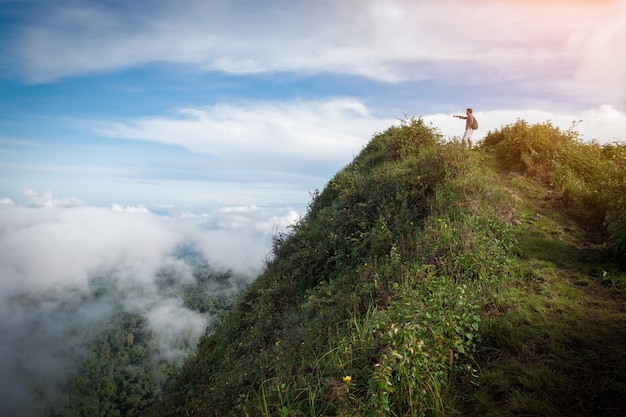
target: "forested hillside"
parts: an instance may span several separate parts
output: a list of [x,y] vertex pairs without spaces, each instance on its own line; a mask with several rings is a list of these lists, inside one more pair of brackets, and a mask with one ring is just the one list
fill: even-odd
[[287,234],[275,236],[272,256],[261,275],[242,293],[220,327],[201,339],[197,353],[167,387],[162,398],[146,416],[366,416],[485,415],[605,416],[626,414],[626,274],[619,266],[626,258],[626,146],[620,143],[605,145],[581,142],[574,130],[562,131],[547,123],[532,126],[522,120],[488,134],[479,149],[467,150],[460,143],[443,141],[436,129],[417,119],[407,119],[375,136],[350,165],[338,172],[321,192],[314,192],[307,214]]
[[[92,279],[89,291],[82,297],[107,304],[114,312],[109,320],[97,330],[97,335],[83,349],[82,356],[85,358],[71,375],[65,385],[58,389],[64,394],[58,398],[47,399],[43,415],[53,417],[103,416],[138,416],[158,398],[166,381],[174,376],[187,356],[196,351],[195,338],[189,334],[175,334],[172,329],[161,341],[151,329],[144,312],[125,305],[125,296],[116,284],[114,276],[107,275]],[[158,292],[162,295],[170,295],[178,297],[185,308],[210,318],[210,327],[206,330],[209,334],[232,306],[234,295],[243,289],[247,280],[229,271],[215,270],[189,248],[181,248],[178,255],[193,271],[191,280],[183,281],[176,270],[162,270],[157,279]]]

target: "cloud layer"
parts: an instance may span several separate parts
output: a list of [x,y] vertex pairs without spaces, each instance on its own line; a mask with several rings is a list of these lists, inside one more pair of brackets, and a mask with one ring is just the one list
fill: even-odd
[[[193,247],[214,269],[236,271],[239,280],[250,280],[257,274],[267,257],[272,233],[282,230],[299,218],[294,211],[235,206],[206,213],[185,213],[173,217],[158,216],[141,206],[113,205],[110,209],[77,204],[73,199],[57,199],[49,192],[41,195],[29,190],[30,201],[27,207],[7,201],[0,205],[0,329],[3,336],[0,340],[0,415],[35,415],[41,401],[52,400],[63,385],[65,379],[86,355],[85,347],[120,306],[127,311],[142,315],[157,338],[160,357],[170,360],[181,359],[180,338],[193,346],[211,321],[211,317],[186,308],[179,295],[161,291],[158,284],[159,274],[165,271],[179,283],[191,283],[193,279],[191,264],[175,255],[181,246]],[[91,290],[96,281],[115,287],[115,299],[91,297]],[[222,288],[218,291],[233,291],[233,289]]]

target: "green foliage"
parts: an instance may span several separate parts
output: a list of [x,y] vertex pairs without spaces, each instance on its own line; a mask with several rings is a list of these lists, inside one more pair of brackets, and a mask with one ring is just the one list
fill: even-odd
[[93,355],[84,361],[76,376],[70,380],[66,392],[66,405],[49,406],[47,415],[56,417],[69,416],[136,416],[155,401],[157,393],[160,389],[159,385],[166,377],[174,374],[176,368],[170,364],[153,362],[150,357],[150,349],[154,347],[153,336],[144,330],[144,321],[138,314],[120,313],[107,325],[98,341],[93,344]]
[[621,264],[622,266],[626,266],[626,197],[622,197],[614,202],[607,213],[607,227],[609,234],[609,242],[615,254],[616,258]]
[[549,122],[532,125],[523,120],[519,120],[515,123],[486,134],[482,147],[492,148],[505,168],[522,171],[531,177],[539,180],[552,187],[561,194],[564,205],[575,211],[580,220],[590,228],[604,230],[609,234],[608,240],[618,260],[624,259],[626,236],[626,225],[623,219],[623,214],[626,210],[625,198],[626,190],[626,143],[616,143],[601,145],[596,142],[582,143],[573,127],[564,132],[554,126]]
[[533,173],[537,176],[545,176],[544,180],[550,181],[551,164],[555,162],[564,162],[568,157],[569,146],[577,142],[577,133],[571,129],[565,132],[554,126],[549,121],[544,123],[531,125],[523,120],[518,120],[516,123],[504,126],[495,132],[489,131],[482,144],[483,147],[495,147],[498,156],[505,166],[510,169],[518,169]]
[[[527,354],[526,342],[563,336],[562,324],[532,328],[545,313],[559,314],[575,307],[574,323],[582,317],[571,288],[559,282],[550,288],[549,304],[538,281],[557,274],[529,265],[536,257],[563,267],[571,266],[571,256],[597,256],[577,249],[570,240],[555,242],[554,235],[568,236],[570,226],[561,230],[537,229],[543,222],[527,213],[516,214],[516,194],[501,184],[489,152],[467,150],[457,143],[443,143],[438,132],[418,119],[407,119],[375,136],[356,158],[320,191],[313,192],[307,215],[288,232],[274,237],[273,254],[264,271],[242,294],[217,331],[203,338],[197,353],[168,388],[164,400],[150,411],[152,416],[433,416],[493,413],[500,397],[513,404],[506,410],[532,415],[555,408],[540,395],[542,378],[556,385],[560,378],[540,367],[507,388],[499,384],[510,376],[498,366],[483,373],[475,358],[493,360],[491,346],[507,346],[516,354]],[[583,204],[591,204],[608,212],[607,225],[619,248],[624,200],[618,192],[623,148],[581,144],[572,130],[563,133],[548,123],[532,126],[522,121],[487,135],[483,148],[493,149],[504,168],[522,170],[545,184],[558,190],[557,203],[579,207],[578,216],[584,216]],[[609,196],[598,198],[588,187],[602,184]],[[487,377],[492,378],[493,392],[474,388]],[[600,174],[590,154],[601,158],[609,175]],[[522,220],[534,227],[532,235],[514,227]],[[545,349],[562,355],[562,343],[553,343]],[[498,319],[510,311],[509,321]],[[602,277],[615,276],[603,269]]]
[[[100,416],[104,417],[125,416],[140,416],[159,398],[166,382],[180,370],[182,359],[164,360],[154,333],[146,325],[145,320],[139,313],[129,313],[119,306],[119,310],[103,329],[96,340],[88,346],[90,354],[64,389],[65,397],[63,402],[46,406],[46,415],[52,417]],[[182,284],[176,278],[176,271],[162,271],[157,282],[162,295],[179,295],[185,307],[211,316],[215,327],[233,304],[233,296],[237,291],[237,286],[243,286],[243,281],[229,271],[217,271],[201,261],[194,264],[194,281]],[[117,303],[122,296],[107,277],[99,277],[92,282],[92,297],[111,297],[110,303]],[[186,338],[177,342],[181,352],[191,354],[195,348]]]
[[372,166],[378,166],[390,161],[396,161],[405,157],[417,155],[420,149],[440,143],[442,136],[433,126],[426,126],[422,118],[405,118],[399,120],[399,124],[392,126],[382,133],[375,136],[354,160],[366,169]]
[[[265,272],[244,292],[222,326],[212,335],[202,340],[196,358],[188,363],[153,415],[310,415],[421,415],[446,413],[448,380],[455,374],[473,372],[467,357],[476,348],[480,304],[476,301],[487,283],[506,275],[507,265],[502,259],[511,246],[507,224],[491,216],[510,205],[510,200],[485,180],[476,160],[457,144],[444,144],[436,130],[426,126],[421,119],[408,119],[374,137],[353,162],[337,173],[324,190],[313,194],[307,215],[287,234],[276,236],[273,247],[275,257],[268,262]],[[461,248],[465,256],[451,256]],[[445,227],[436,219],[446,219]]]

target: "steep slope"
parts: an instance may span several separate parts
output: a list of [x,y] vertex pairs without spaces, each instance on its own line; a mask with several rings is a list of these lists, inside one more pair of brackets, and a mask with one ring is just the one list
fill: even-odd
[[[322,192],[315,193],[306,216],[287,234],[274,238],[274,258],[268,261],[265,272],[242,294],[231,313],[215,333],[202,338],[196,357],[189,361],[150,416],[287,415],[291,416],[350,415],[520,415],[585,415],[612,407],[618,411],[623,404],[613,404],[623,392],[623,366],[614,366],[615,375],[608,375],[608,361],[622,359],[624,321],[622,284],[626,278],[612,263],[602,233],[598,237],[571,219],[586,219],[581,209],[571,214],[554,208],[542,197],[557,194],[558,208],[577,207],[565,181],[549,188],[531,178],[541,165],[521,151],[517,159],[534,163],[524,176],[496,163],[507,160],[498,144],[487,143],[484,149],[469,151],[456,143],[444,143],[434,128],[426,126],[421,119],[409,119],[375,136],[357,157],[331,180]],[[601,371],[572,373],[581,363],[578,347],[583,346]],[[577,376],[586,377],[589,401],[571,401]],[[598,330],[602,323],[617,329],[610,336]],[[619,204],[601,206],[603,211],[619,212]],[[619,252],[620,228],[611,234]],[[575,142],[565,137],[563,150]],[[491,142],[506,143],[506,134]]]

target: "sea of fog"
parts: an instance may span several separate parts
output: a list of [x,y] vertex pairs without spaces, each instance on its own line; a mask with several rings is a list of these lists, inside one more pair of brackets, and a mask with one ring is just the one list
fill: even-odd
[[[168,276],[181,283],[192,280],[193,262],[181,254],[181,247],[193,252],[195,261],[199,257],[212,268],[231,271],[240,279],[253,280],[271,255],[271,237],[278,232],[284,231],[300,217],[297,210],[288,208],[247,206],[223,207],[203,211],[155,212],[141,206],[91,207],[77,200],[55,200],[43,197],[20,206],[7,199],[0,200],[0,358],[0,415],[37,415],[37,408],[43,402],[54,399],[62,389],[64,382],[87,354],[86,347],[118,309],[141,315],[157,339],[160,359],[180,360],[179,337],[191,338],[194,344],[211,322],[212,316],[185,308],[178,294],[161,290],[157,279],[166,271]],[[108,297],[93,297],[94,282],[104,282],[115,289]]]

